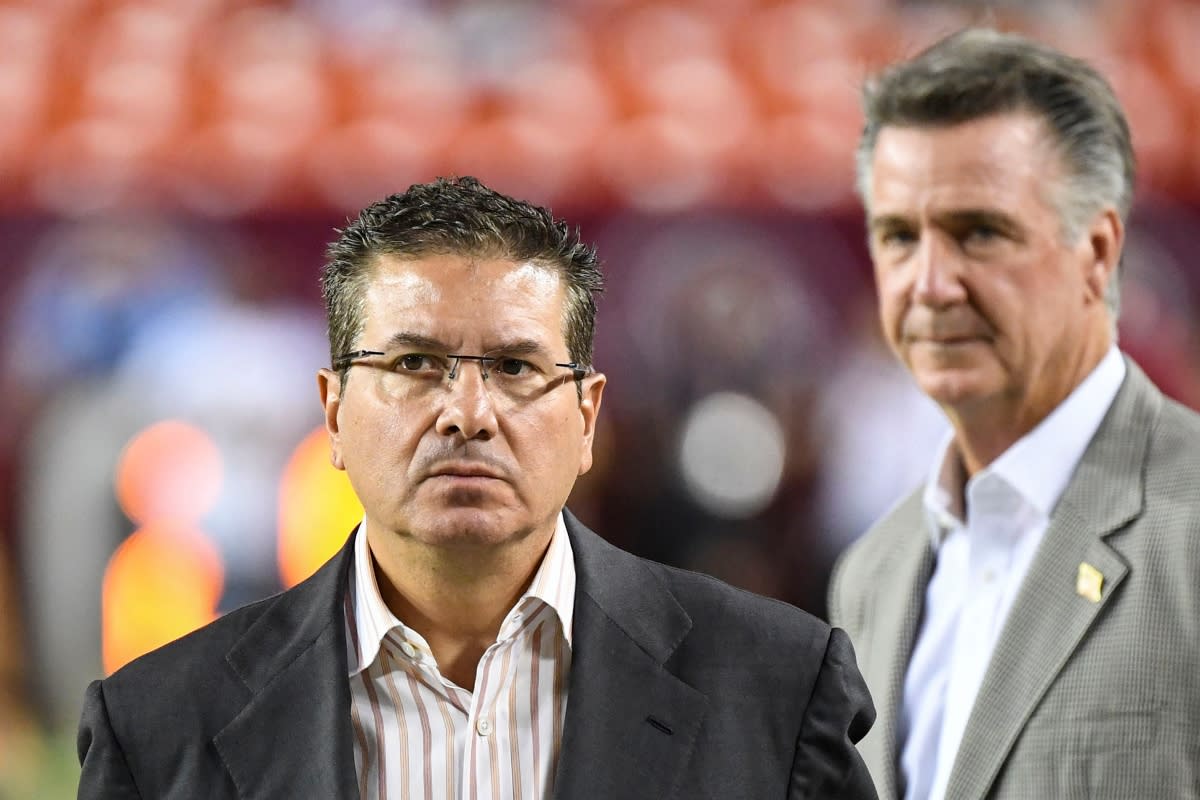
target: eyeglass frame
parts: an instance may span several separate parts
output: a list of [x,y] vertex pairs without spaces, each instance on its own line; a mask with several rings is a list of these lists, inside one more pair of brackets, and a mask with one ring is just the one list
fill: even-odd
[[[487,362],[502,360],[505,356],[454,354],[446,353],[445,358],[454,360],[454,366],[446,375],[451,381],[456,378],[461,360],[468,360],[475,361],[479,364],[483,380],[488,380],[489,376]],[[371,356],[387,356],[387,352],[372,350],[355,350],[340,355],[332,360],[332,367],[336,372],[352,366],[359,359]],[[565,368],[572,370],[574,382],[581,385],[584,378],[591,374],[591,370],[581,366],[576,362],[554,362],[553,366]]]

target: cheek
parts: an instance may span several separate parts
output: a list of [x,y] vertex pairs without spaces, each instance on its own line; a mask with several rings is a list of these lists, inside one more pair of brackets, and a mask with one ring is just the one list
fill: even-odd
[[582,436],[582,423],[577,412],[562,414],[540,419],[537,423],[528,423],[523,426],[518,440],[512,442],[515,454],[523,469],[531,475],[539,475],[533,480],[548,485],[553,482],[573,479],[578,470]]
[[881,283],[878,295],[878,313],[882,329],[887,339],[894,343],[898,340],[904,312],[906,306],[905,295]]
[[347,425],[343,428],[346,448],[353,451],[353,456],[357,462],[368,462],[378,467],[395,464],[405,468],[411,460],[417,443],[421,437],[422,431],[417,419],[398,414],[387,408],[364,409],[361,414],[347,420]]

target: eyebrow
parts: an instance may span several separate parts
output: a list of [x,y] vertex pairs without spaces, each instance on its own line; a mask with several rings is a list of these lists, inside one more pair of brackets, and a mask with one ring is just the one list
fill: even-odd
[[[429,351],[433,353],[449,353],[453,348],[437,338],[411,332],[401,331],[392,335],[385,346],[387,351],[403,348],[412,348]],[[517,356],[521,355],[548,354],[547,349],[538,341],[526,338],[507,342],[490,348],[484,353],[487,355],[499,353]]]
[[501,353],[507,355],[523,355],[546,354],[548,351],[543,347],[541,343],[531,339],[520,339],[494,347],[487,350],[487,354]]
[[985,209],[963,209],[936,215],[937,219],[955,225],[964,227],[981,224],[985,224],[1008,231],[1017,230],[1013,218],[1004,213]]
[[405,347],[409,347],[437,352],[446,352],[449,348],[445,343],[432,337],[405,331],[401,331],[392,335],[385,346],[385,350],[389,351]]
[[915,223],[912,217],[897,213],[889,213],[868,218],[867,228],[872,232],[880,230],[888,230],[898,228],[909,228],[914,227]]
[[[985,224],[1012,233],[1018,231],[1018,227],[1011,216],[1005,213],[984,209],[973,209],[969,208],[943,212],[934,215],[934,220],[938,225],[959,228]],[[916,224],[911,217],[898,214],[884,214],[869,220],[869,230],[873,233],[880,231],[915,227]]]

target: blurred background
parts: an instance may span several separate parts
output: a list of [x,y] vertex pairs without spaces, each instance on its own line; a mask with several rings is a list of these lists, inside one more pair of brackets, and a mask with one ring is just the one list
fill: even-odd
[[1171,396],[1199,405],[1200,152],[1200,4],[1187,0],[943,3],[890,0],[292,0],[6,0],[0,3],[0,511],[0,798],[75,796],[73,736],[85,683],[232,608],[300,581],[338,547],[361,512],[343,477],[328,467],[313,373],[328,359],[317,281],[324,243],[363,204],[441,174],[474,174],[498,189],[551,206],[599,246],[610,281],[600,307],[596,366],[610,376],[594,466],[570,500],[576,514],[615,543],[643,555],[699,570],[820,613],[832,559],[925,474],[945,424],[880,345],[861,212],[852,193],[852,155],[861,123],[856,90],[868,73],[972,21],[1026,32],[1093,61],[1112,80],[1130,115],[1142,171],[1125,263],[1122,344]]

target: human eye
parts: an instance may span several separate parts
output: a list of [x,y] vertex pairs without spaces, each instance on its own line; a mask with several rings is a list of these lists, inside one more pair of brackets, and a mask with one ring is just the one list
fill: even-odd
[[917,234],[912,228],[905,226],[894,225],[878,228],[875,233],[875,243],[877,248],[893,250],[911,247],[917,240]]
[[507,356],[500,356],[493,359],[492,371],[505,377],[514,378],[530,377],[536,372],[536,368],[529,360]]
[[432,355],[424,353],[403,353],[396,357],[392,366],[393,372],[408,374],[427,374],[440,372],[444,370],[444,360]]
[[964,234],[964,241],[968,244],[987,244],[993,242],[1003,234],[996,226],[986,223],[980,223],[970,227]]
[[1008,218],[1003,215],[989,213],[968,214],[962,220],[955,233],[961,247],[966,250],[983,252],[990,251],[1006,242],[1013,241],[1018,237],[1017,230]]

